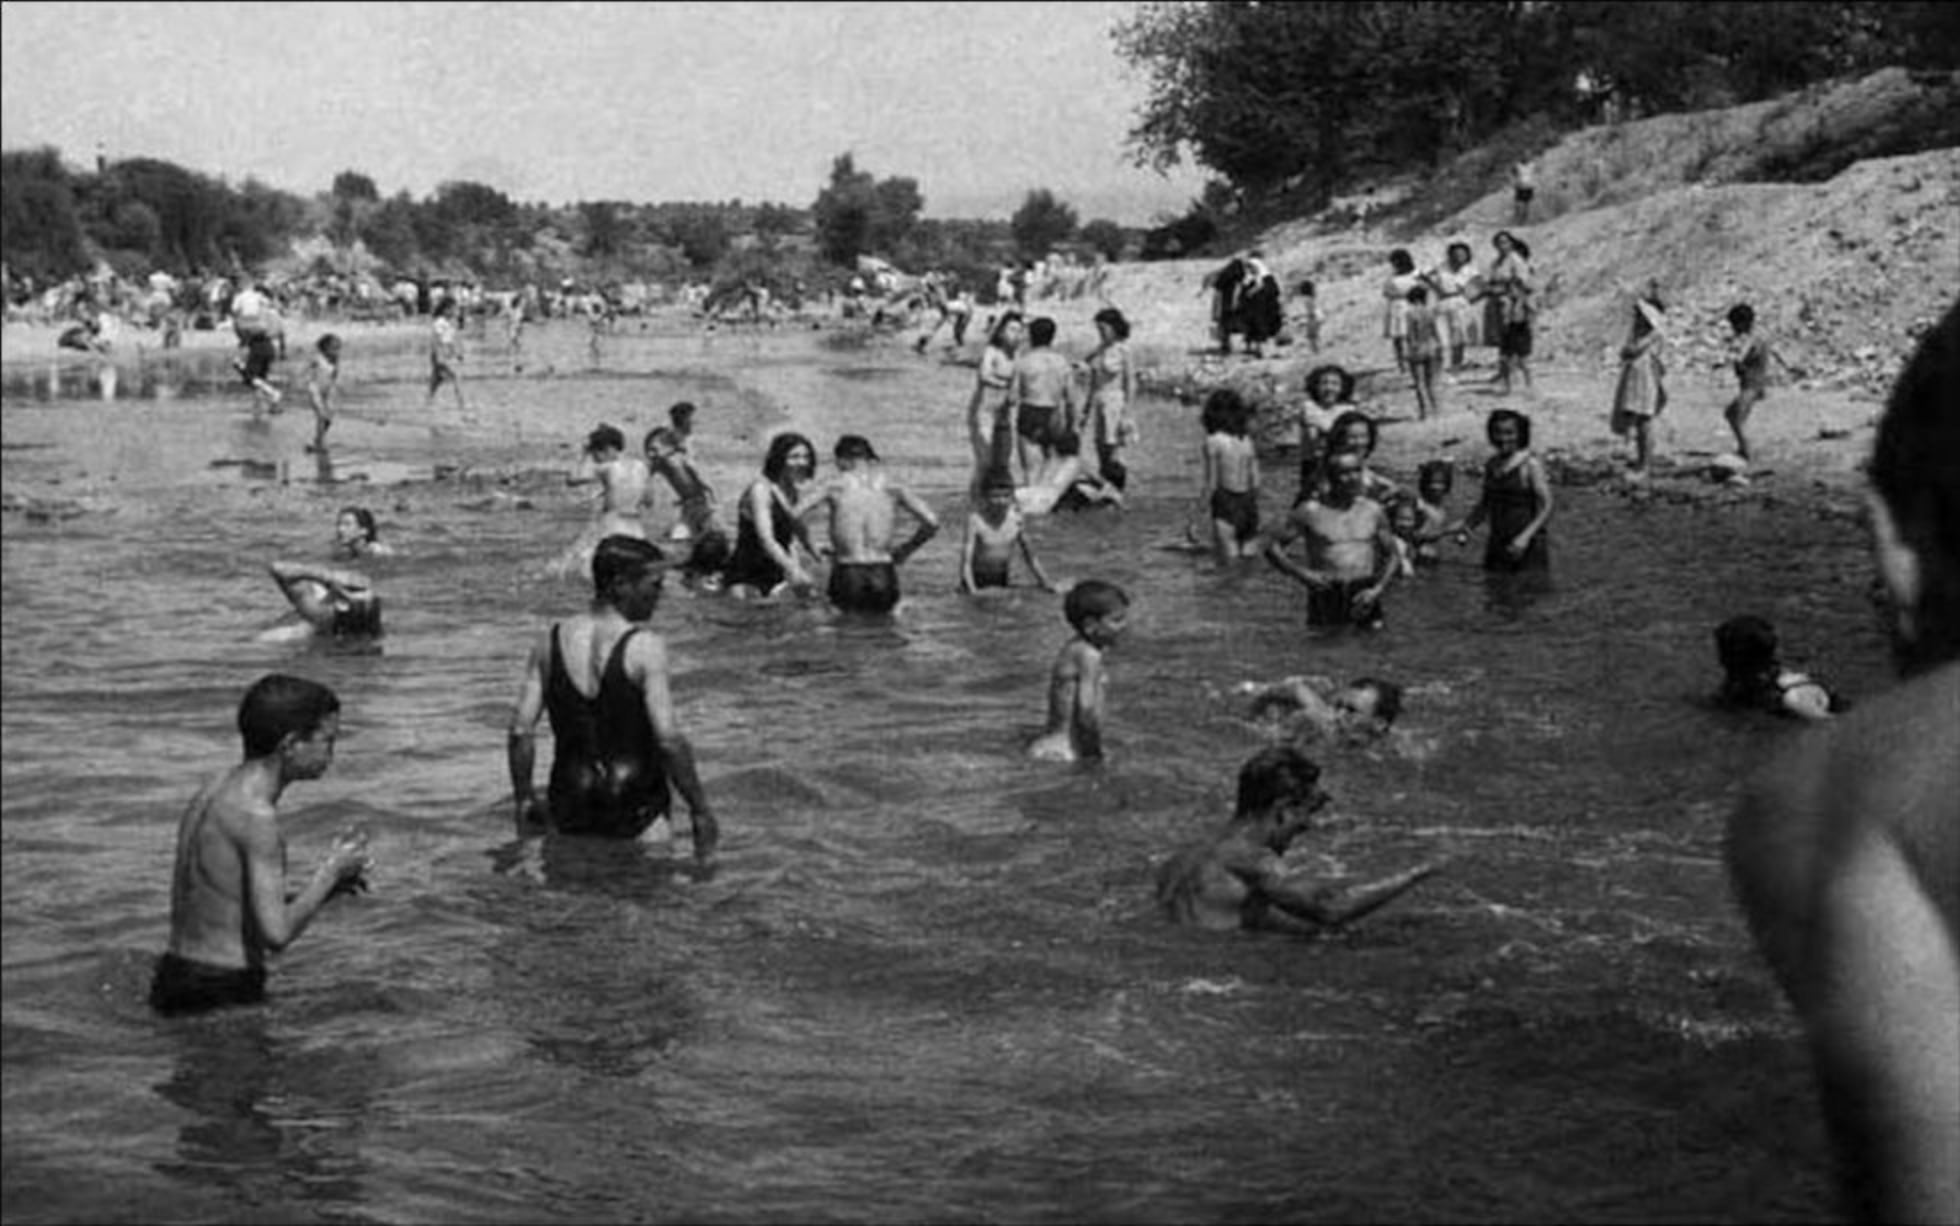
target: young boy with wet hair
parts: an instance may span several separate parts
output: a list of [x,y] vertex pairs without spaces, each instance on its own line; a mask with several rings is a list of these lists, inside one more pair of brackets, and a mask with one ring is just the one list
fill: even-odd
[[1170,921],[1216,930],[1269,929],[1297,932],[1336,928],[1369,914],[1441,870],[1441,862],[1432,860],[1373,882],[1350,886],[1305,881],[1287,874],[1282,857],[1292,842],[1312,827],[1313,816],[1330,802],[1319,784],[1321,769],[1297,747],[1284,744],[1265,748],[1246,761],[1239,772],[1235,812],[1222,827],[1175,854],[1160,867],[1156,880],[1156,899]]
[[1010,471],[999,467],[989,469],[981,483],[982,498],[979,507],[969,515],[961,555],[960,589],[969,594],[985,589],[1009,587],[1012,561],[1017,549],[1038,585],[1047,592],[1056,589],[1037,559],[1025,528],[1025,517],[1015,502],[1016,488]]
[[1714,631],[1715,647],[1724,678],[1718,697],[1724,705],[1761,710],[1808,720],[1825,720],[1847,708],[1845,702],[1807,674],[1784,668],[1779,658],[1777,633],[1768,621],[1752,614],[1724,620]]
[[1047,723],[1042,733],[1029,747],[1030,756],[1047,761],[1099,760],[1103,755],[1102,734],[1106,705],[1105,653],[1120,639],[1127,626],[1131,601],[1121,587],[1107,581],[1090,579],[1076,584],[1064,597],[1063,614],[1075,633],[1054,660],[1049,679]]
[[365,873],[373,866],[365,830],[343,832],[299,893],[286,894],[287,849],[276,806],[289,783],[321,777],[331,764],[339,726],[339,701],[332,689],[302,678],[273,673],[260,679],[245,694],[236,714],[245,760],[204,785],[180,818],[172,877],[169,945],[156,967],[149,999],[154,1009],[169,1016],[263,1001],[269,956],[287,949],[332,897],[366,888]]
[[1859,1221],[1960,1222],[1960,951],[1960,723],[1960,412],[1960,301],[1922,342],[1893,389],[1869,463],[1871,532],[1901,683],[1844,717],[1804,731],[1753,779],[1729,825],[1726,855],[1736,893],[1761,952],[1806,1025],[1822,1108],[1839,1161],[1839,1184],[1847,1214]]

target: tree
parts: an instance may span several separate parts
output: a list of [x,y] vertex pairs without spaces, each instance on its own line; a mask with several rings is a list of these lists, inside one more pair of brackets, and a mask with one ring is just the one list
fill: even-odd
[[711,268],[727,254],[731,245],[731,237],[721,212],[713,205],[688,208],[673,223],[674,238],[689,263],[697,269]]
[[331,195],[337,199],[373,203],[379,203],[380,195],[373,179],[363,174],[349,170],[338,173],[332,183]]
[[56,148],[46,147],[0,154],[0,253],[11,272],[45,282],[61,279],[89,268],[88,255],[70,177]]
[[1114,262],[1119,261],[1127,244],[1127,234],[1119,224],[1111,220],[1099,218],[1092,220],[1081,227],[1079,235],[1080,239],[1102,254],[1107,261]]
[[1055,247],[1073,237],[1077,228],[1077,215],[1072,208],[1062,203],[1047,189],[1036,189],[1028,193],[1020,207],[1010,219],[1010,228],[1018,248],[1025,257],[1036,258],[1044,256]]
[[891,253],[913,228],[924,203],[915,179],[899,177],[878,181],[870,173],[856,169],[853,154],[847,152],[833,160],[830,183],[821,191],[812,207],[819,248],[827,259],[839,265],[853,265],[859,255],[876,252]]

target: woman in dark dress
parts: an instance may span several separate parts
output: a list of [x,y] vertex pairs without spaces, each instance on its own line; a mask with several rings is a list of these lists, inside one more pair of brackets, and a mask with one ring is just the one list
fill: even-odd
[[1492,411],[1487,421],[1487,436],[1496,453],[1486,463],[1482,495],[1455,533],[1458,544],[1467,544],[1470,530],[1488,521],[1490,525],[1484,559],[1485,570],[1506,572],[1549,571],[1549,544],[1546,528],[1555,504],[1543,465],[1530,449],[1531,422],[1525,415],[1509,408]]

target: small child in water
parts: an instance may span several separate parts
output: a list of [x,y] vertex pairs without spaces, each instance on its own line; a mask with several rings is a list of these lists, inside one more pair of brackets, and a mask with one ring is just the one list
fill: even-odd
[[1073,586],[1064,599],[1064,614],[1075,633],[1058,655],[1052,667],[1049,682],[1047,723],[1041,735],[1029,746],[1029,755],[1041,761],[1099,760],[1102,756],[1102,731],[1106,699],[1106,675],[1103,657],[1125,631],[1131,601],[1119,586],[1102,580],[1085,580]]
[[1824,720],[1847,709],[1848,704],[1819,682],[1804,673],[1785,669],[1779,659],[1777,635],[1767,619],[1745,614],[1723,622],[1714,632],[1717,656],[1725,675],[1717,698],[1726,705],[1761,710],[1807,720]]
[[1050,592],[1056,589],[1037,559],[1025,530],[1025,518],[1015,501],[1016,488],[1011,472],[1004,468],[990,468],[983,479],[981,504],[968,518],[961,562],[960,589],[969,594],[984,588],[1007,588],[1010,584],[1010,568],[1017,548],[1039,587]]

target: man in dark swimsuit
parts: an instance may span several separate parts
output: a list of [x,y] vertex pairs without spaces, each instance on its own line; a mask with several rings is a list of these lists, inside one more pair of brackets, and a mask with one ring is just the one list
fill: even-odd
[[[658,604],[667,562],[660,548],[642,539],[612,534],[598,543],[592,564],[595,597],[590,611],[551,626],[536,642],[527,661],[522,686],[511,716],[507,754],[519,831],[528,834],[542,824],[565,833],[638,839],[669,813],[670,785],[680,791],[691,812],[695,859],[708,864],[718,841],[718,828],[699,781],[690,744],[678,728],[671,696],[665,640],[644,625]],[[556,744],[546,799],[540,803],[533,786],[536,724],[548,710]]]
[[[904,487],[886,480],[871,442],[859,435],[842,435],[834,452],[840,472],[839,480],[817,497],[801,514],[805,516],[827,511],[834,558],[827,593],[833,605],[844,611],[880,615],[891,612],[900,596],[896,567],[937,533],[939,524],[930,507]],[[913,536],[894,548],[896,510],[904,508],[918,523]]]

